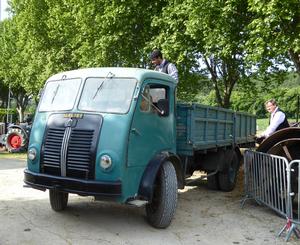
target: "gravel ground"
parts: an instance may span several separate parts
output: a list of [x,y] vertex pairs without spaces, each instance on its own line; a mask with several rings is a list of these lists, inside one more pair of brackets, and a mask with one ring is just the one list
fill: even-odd
[[[239,177],[238,186],[233,192],[227,193],[208,190],[205,181],[198,181],[179,192],[178,206],[171,226],[166,229],[158,230],[148,225],[145,220],[144,209],[112,203],[94,201],[92,197],[81,197],[71,194],[68,207],[64,212],[58,213],[51,210],[48,198],[48,192],[43,192],[23,187],[23,171],[25,167],[25,161],[10,159],[0,159],[0,245],[28,244],[32,245],[63,244],[114,244],[119,245],[187,244],[287,244],[282,237],[275,236],[285,223],[285,220],[277,215],[272,211],[249,200],[242,209],[240,204],[243,197],[243,178]],[[300,241],[293,236],[288,244],[300,244]]]

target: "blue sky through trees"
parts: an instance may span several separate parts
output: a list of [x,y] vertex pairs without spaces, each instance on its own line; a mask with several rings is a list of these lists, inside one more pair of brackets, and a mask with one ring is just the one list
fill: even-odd
[[8,17],[8,12],[6,10],[7,6],[8,8],[7,1],[8,0],[0,0],[0,6],[1,10],[0,15],[0,20],[2,20]]

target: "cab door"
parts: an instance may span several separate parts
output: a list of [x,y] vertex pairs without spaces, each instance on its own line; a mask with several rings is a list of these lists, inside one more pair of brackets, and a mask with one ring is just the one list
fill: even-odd
[[[156,83],[152,80],[144,85],[139,96],[130,131],[128,149],[127,166],[144,166],[157,154],[163,151],[171,151],[175,146],[174,108],[173,110],[174,105],[170,100],[170,94],[171,88],[167,85]],[[160,100],[168,100],[169,113],[164,115],[161,112],[158,107]]]

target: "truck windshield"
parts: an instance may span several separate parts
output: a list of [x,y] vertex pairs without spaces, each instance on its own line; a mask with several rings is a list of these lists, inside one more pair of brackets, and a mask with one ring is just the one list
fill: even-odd
[[70,79],[55,81],[51,81],[47,83],[42,96],[42,99],[39,106],[39,111],[49,111],[66,110],[70,110],[73,108],[76,97],[79,90],[80,82],[81,84],[81,79],[77,78],[78,79]]
[[88,78],[85,83],[81,97],[79,103],[78,109],[88,111],[92,111],[112,113],[118,113],[123,114],[128,112],[133,95],[135,88],[136,84],[136,80],[132,79],[124,78],[117,78],[113,77],[107,78]]

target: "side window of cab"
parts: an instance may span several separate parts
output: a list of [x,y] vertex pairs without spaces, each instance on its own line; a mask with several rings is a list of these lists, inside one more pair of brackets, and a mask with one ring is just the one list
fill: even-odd
[[168,97],[169,92],[169,88],[166,86],[159,84],[149,84],[145,86],[141,95],[142,96],[140,105],[140,109],[142,112],[151,113],[156,113],[160,116],[168,116],[169,114],[169,95]]

